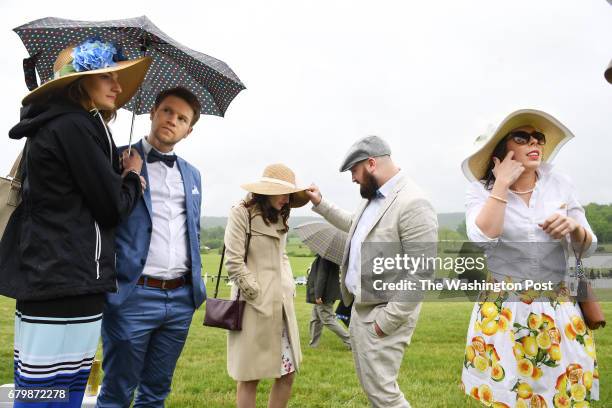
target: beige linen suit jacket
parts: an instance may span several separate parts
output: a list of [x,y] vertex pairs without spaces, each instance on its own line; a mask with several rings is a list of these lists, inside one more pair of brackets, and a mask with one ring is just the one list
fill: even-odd
[[[401,242],[401,246],[406,251],[413,242],[437,242],[437,215],[424,192],[411,180],[405,175],[401,175],[391,193],[387,195],[366,237],[364,242]],[[348,306],[355,300],[354,310],[362,322],[371,322],[375,321],[383,332],[389,335],[404,324],[414,327],[418,319],[421,302],[402,302],[372,303],[362,302],[358,294],[356,300],[345,285],[351,240],[359,220],[369,201],[363,199],[355,215],[343,210],[323,198],[318,205],[313,207],[313,211],[321,215],[329,222],[341,230],[349,233],[343,257],[340,280],[343,303]],[[373,273],[370,271],[361,271],[361,273]]]

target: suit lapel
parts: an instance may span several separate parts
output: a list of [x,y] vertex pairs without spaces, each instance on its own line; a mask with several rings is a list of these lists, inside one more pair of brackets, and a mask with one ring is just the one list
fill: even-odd
[[[356,212],[356,216],[353,221],[350,228],[344,250],[342,265],[348,265],[348,261],[351,243],[352,238],[355,232],[356,227],[367,206],[370,201],[362,200],[360,206]],[[342,268],[341,275],[346,275],[346,268]],[[342,276],[342,282],[344,282],[344,276]]]
[[386,197],[384,202],[376,216],[365,235],[366,238],[372,230],[377,224],[386,212],[397,197],[398,193],[403,189],[407,181],[405,177],[401,177],[396,183],[391,193]]
[[177,157],[176,163],[182,178],[184,188],[185,200],[186,212],[188,222],[192,217],[190,209],[192,208],[193,194],[192,190],[193,188],[193,184],[190,175],[187,174],[187,166],[183,159]]

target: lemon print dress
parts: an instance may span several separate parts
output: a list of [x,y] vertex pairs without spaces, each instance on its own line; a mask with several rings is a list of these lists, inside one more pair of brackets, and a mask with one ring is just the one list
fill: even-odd
[[[498,408],[507,407],[543,407],[572,408],[589,407],[591,401],[599,400],[599,378],[595,348],[594,333],[586,327],[579,305],[568,296],[558,296],[543,300],[544,292],[524,291],[519,294],[511,294],[507,298],[496,296],[484,296],[474,305],[467,334],[461,382],[461,387],[464,392],[484,405]],[[542,165],[538,171],[539,179],[528,205],[517,195],[509,192],[502,235],[496,239],[489,239],[474,223],[490,192],[479,182],[472,182],[467,193],[466,218],[468,238],[485,249],[485,255],[501,242],[536,244],[545,242],[549,248],[562,247],[562,241],[555,241],[537,225],[556,212],[572,217],[593,236],[593,242],[583,256],[589,256],[597,247],[596,239],[586,219],[583,209],[574,196],[572,186],[566,178],[551,171],[550,165]],[[508,260],[516,268],[528,269],[532,264],[541,267],[550,261],[541,251],[532,251],[518,261]]]

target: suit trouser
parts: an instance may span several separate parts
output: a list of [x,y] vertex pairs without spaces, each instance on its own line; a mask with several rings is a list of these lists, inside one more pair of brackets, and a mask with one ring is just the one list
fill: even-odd
[[103,357],[102,366],[105,374],[100,394],[97,403],[97,407],[129,408],[137,386],[138,390],[133,407],[163,407],[165,399],[169,393],[175,367],[184,345],[195,309],[192,294],[192,286],[189,284],[173,290],[164,290],[137,285],[124,303],[115,310],[105,311],[102,323]]
[[345,345],[350,346],[350,341],[349,336],[345,329],[341,326],[335,316],[333,309],[333,303],[325,303],[321,304],[314,304],[313,307],[310,323],[310,340],[309,345],[315,347],[318,345],[324,325],[326,327],[338,336],[342,340]]
[[403,325],[390,335],[378,338],[373,326],[373,321],[364,322],[353,309],[349,329],[353,356],[357,375],[361,385],[369,400],[372,407],[379,408],[411,408],[399,387],[397,380],[404,353],[405,348],[410,342],[411,337],[414,331],[414,327]]

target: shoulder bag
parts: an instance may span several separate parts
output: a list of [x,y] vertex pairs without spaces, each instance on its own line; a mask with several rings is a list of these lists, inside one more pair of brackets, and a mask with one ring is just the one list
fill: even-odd
[[[244,311],[245,301],[240,299],[240,289],[239,289],[235,300],[228,300],[216,298],[218,295],[219,285],[226,247],[223,245],[221,260],[219,265],[217,279],[215,288],[214,297],[206,300],[204,325],[207,326],[220,328],[239,332],[242,328],[242,320]],[[248,218],[248,225],[246,235],[244,262],[247,263],[247,256],[249,249],[251,234],[251,217],[249,213]]]

